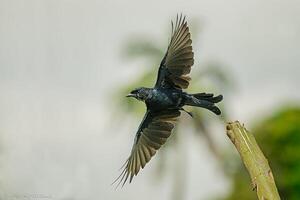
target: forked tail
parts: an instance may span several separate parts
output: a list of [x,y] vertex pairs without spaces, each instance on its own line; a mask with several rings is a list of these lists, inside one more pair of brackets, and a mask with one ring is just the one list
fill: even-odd
[[205,108],[213,112],[217,115],[220,115],[221,113],[220,109],[214,104],[222,101],[223,97],[222,95],[214,96],[213,94],[209,93],[197,93],[195,94],[187,94],[186,97],[185,101],[185,105],[193,106]]

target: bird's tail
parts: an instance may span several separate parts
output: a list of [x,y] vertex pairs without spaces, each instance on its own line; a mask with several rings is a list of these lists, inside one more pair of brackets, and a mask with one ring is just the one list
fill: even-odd
[[207,109],[215,113],[215,114],[220,115],[221,113],[220,109],[214,104],[220,102],[223,98],[223,96],[222,95],[214,96],[213,94],[209,93],[197,93],[195,94],[187,94],[185,101],[185,105],[200,107],[206,108]]

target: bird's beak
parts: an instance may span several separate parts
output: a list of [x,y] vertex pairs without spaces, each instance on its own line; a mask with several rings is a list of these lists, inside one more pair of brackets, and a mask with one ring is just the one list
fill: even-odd
[[135,97],[137,95],[133,94],[129,93],[131,94],[126,95],[126,97]]

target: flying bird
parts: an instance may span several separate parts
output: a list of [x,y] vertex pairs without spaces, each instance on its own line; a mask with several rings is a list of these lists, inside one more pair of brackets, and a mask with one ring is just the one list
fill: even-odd
[[145,115],[137,130],[132,149],[129,157],[123,166],[123,170],[114,183],[119,180],[118,186],[121,182],[123,186],[127,181],[131,182],[133,177],[137,175],[141,168],[144,168],[145,166],[155,154],[158,149],[166,142],[172,131],[182,111],[186,112],[191,116],[193,114],[183,109],[184,106],[192,106],[201,107],[209,110],[219,116],[221,113],[220,109],[214,104],[219,102],[223,99],[222,95],[215,96],[210,93],[204,93],[188,94],[182,90],[187,88],[191,79],[188,75],[194,62],[194,55],[191,44],[192,44],[191,35],[185,17],[177,15],[175,25],[171,21],[172,27],[172,32],[170,41],[166,52],[160,64],[158,71],[157,79],[154,88],[141,87],[133,90],[126,97],[133,97],[145,103],[147,108]]

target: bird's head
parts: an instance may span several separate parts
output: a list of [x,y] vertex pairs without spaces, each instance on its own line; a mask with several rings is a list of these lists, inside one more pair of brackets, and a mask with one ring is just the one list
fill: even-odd
[[148,88],[140,87],[142,88],[138,88],[131,91],[126,97],[133,97],[137,99],[137,100],[144,101],[148,98],[149,94],[149,90]]

